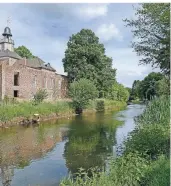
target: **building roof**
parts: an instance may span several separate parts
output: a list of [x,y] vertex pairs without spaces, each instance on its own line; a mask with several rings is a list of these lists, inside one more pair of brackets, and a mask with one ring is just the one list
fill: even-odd
[[51,67],[50,63],[45,64],[45,62],[41,59],[37,57],[35,58],[29,59],[28,58],[26,62],[27,66],[34,68],[40,68],[48,70],[53,71],[55,72],[56,70],[52,67]]
[[15,52],[13,52],[7,49],[8,50],[0,50],[0,58],[5,57],[17,59],[23,59]]

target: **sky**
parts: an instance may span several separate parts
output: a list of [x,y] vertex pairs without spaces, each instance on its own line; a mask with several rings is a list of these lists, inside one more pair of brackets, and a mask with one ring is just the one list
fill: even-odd
[[10,27],[13,35],[13,39],[16,47],[23,45],[27,47],[34,55],[39,57],[56,69],[57,73],[61,74],[65,74],[64,72],[62,60],[64,57],[69,37],[77,33],[82,29],[92,29],[99,38],[101,43],[103,43],[106,50],[106,55],[113,58],[113,68],[117,68],[117,73],[116,77],[118,82],[123,84],[124,86],[131,87],[134,80],[141,80],[149,73],[155,70],[152,70],[151,66],[143,65],[138,65],[141,57],[136,55],[136,54],[131,47],[131,41],[133,38],[130,28],[126,27],[122,19],[129,18],[135,18],[133,6],[137,6],[137,4],[126,3],[98,4],[73,4],[75,3],[67,4],[26,4],[17,3],[13,4],[0,4],[0,35],[7,25],[7,20],[10,16]]

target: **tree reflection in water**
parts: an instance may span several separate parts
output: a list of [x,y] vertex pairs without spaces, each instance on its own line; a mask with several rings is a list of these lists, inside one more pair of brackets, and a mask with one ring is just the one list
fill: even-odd
[[116,129],[117,126],[123,122],[116,121],[113,117],[109,119],[103,112],[97,114],[89,116],[90,117],[84,116],[78,116],[75,120],[71,121],[70,126],[71,129],[68,134],[68,140],[65,145],[64,155],[66,160],[66,165],[68,168],[69,172],[73,175],[77,172],[79,168],[83,168],[86,172],[89,168],[96,167],[97,167],[101,170],[106,168],[106,164],[105,161],[108,156],[112,155],[113,151],[113,147],[116,143],[115,137]]

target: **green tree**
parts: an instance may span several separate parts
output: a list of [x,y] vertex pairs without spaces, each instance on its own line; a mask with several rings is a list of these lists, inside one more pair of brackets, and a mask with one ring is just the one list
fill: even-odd
[[81,113],[84,108],[88,105],[89,101],[94,99],[98,97],[98,92],[95,85],[94,85],[92,81],[83,78],[70,84],[69,91],[69,95],[71,96],[73,103],[74,108],[75,108],[77,113]]
[[78,33],[71,36],[69,40],[67,46],[68,46],[65,52],[65,58],[61,61],[63,61],[64,69],[68,74],[69,82],[73,82],[74,80],[78,80],[82,78],[85,78],[91,80],[89,81],[93,81],[97,88],[99,92],[99,97],[103,97],[108,94],[109,90],[112,86],[115,81],[116,69],[112,69],[112,58],[107,57],[105,54],[105,49],[103,44],[99,43],[99,39],[95,34],[95,33],[88,29],[83,29]]
[[147,75],[141,83],[141,91],[140,89],[142,96],[143,94],[143,97],[149,100],[155,96],[157,96],[157,82],[163,78],[163,75],[161,73],[157,73],[153,72]]
[[116,82],[115,82],[112,87],[112,88],[108,97],[109,99],[121,101],[126,101],[124,102],[128,101],[129,97],[129,93],[127,89],[127,87],[126,89],[123,85]]
[[159,67],[164,73],[169,75],[170,73],[170,4],[168,3],[143,3],[136,9],[135,18],[133,19],[127,20],[129,19],[123,20],[128,24],[126,25],[132,28],[133,35],[135,39],[132,43],[133,48],[134,48],[138,55],[144,57],[140,60],[140,64],[151,64],[155,67]]
[[17,48],[15,48],[15,52],[20,56],[23,58],[27,58],[28,59],[36,57],[31,53],[29,49],[28,49],[24,46],[20,46]]
[[170,82],[168,78],[167,77],[163,77],[162,79],[156,82],[156,92],[158,96],[165,95],[170,95]]
[[133,82],[132,89],[130,97],[131,100],[135,100],[141,98],[142,98],[141,89],[141,81],[140,80],[136,80]]

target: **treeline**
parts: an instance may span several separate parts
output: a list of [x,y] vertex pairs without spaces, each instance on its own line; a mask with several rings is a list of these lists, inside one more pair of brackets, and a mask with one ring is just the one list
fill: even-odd
[[122,155],[112,159],[109,164],[109,171],[104,171],[106,170],[100,172],[98,168],[90,168],[91,174],[91,178],[85,169],[81,169],[79,170],[76,178],[71,175],[69,178],[65,178],[61,181],[60,186],[78,186],[82,185],[89,186],[121,186],[125,185],[134,186],[169,186],[170,174],[170,167],[169,152],[170,148],[169,121],[170,117],[169,113],[170,111],[169,96],[162,96],[159,98],[155,99],[149,103],[147,107],[144,111],[142,115],[136,118],[136,126],[135,130],[130,133],[127,140],[125,140]]
[[[67,44],[67,48],[65,52],[65,56],[62,60],[65,72],[67,72],[69,81],[69,95],[73,100],[73,104],[77,109],[81,109],[85,108],[88,102],[93,99],[98,98],[109,99],[117,101],[126,102],[129,97],[129,93],[127,89],[121,84],[117,82],[116,77],[116,69],[112,68],[112,58],[108,57],[105,53],[105,48],[103,44],[99,42],[99,39],[92,30],[88,29],[82,29],[81,31],[71,36]],[[35,57],[24,45],[19,47],[14,50],[22,57],[31,58]]]
[[165,74],[153,72],[149,74],[141,81],[139,80],[135,80],[133,83],[132,88],[130,92],[130,95],[129,100],[150,100],[154,98],[154,97],[158,97],[162,95],[169,95],[170,91],[169,84],[169,77],[164,75]]

